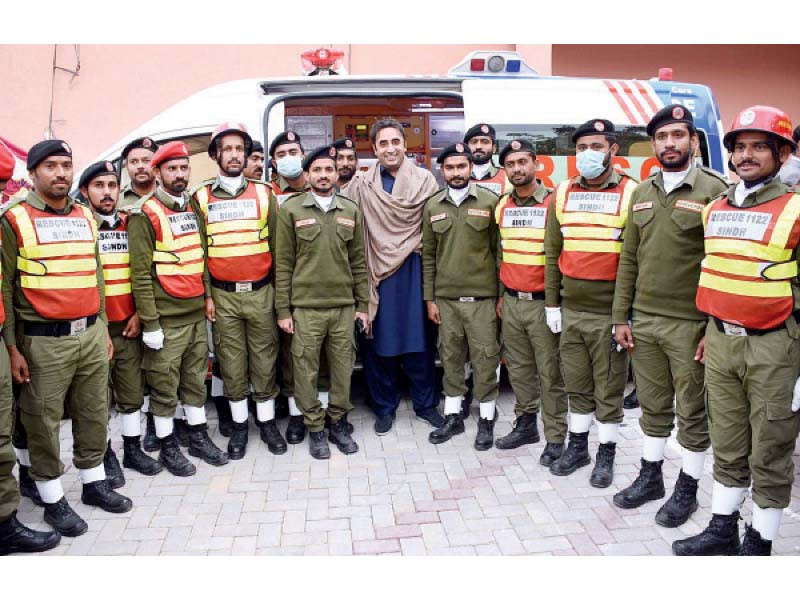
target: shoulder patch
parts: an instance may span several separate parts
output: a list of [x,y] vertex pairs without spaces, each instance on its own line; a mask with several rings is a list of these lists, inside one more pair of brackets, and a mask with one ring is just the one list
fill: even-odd
[[484,209],[477,209],[469,208],[467,212],[469,216],[475,216],[479,217],[488,218],[491,216],[491,211]]
[[686,200],[680,199],[676,201],[675,206],[676,209],[692,212],[701,213],[705,205],[705,204],[701,202],[697,202]]

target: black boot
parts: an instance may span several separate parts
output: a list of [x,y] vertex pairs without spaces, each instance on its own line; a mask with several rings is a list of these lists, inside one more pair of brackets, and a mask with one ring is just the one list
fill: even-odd
[[173,419],[173,431],[177,441],[181,447],[188,448],[189,446],[189,425],[185,419]]
[[331,455],[329,446],[325,436],[325,432],[323,429],[322,431],[309,433],[309,451],[311,456],[316,459],[329,459]]
[[669,499],[658,511],[655,518],[656,523],[664,527],[675,528],[687,522],[692,513],[696,511],[698,507],[697,499],[698,481],[681,470],[673,492]]
[[220,434],[224,437],[230,437],[233,430],[233,421],[228,397],[217,396],[212,398],[215,405],[218,418],[218,427]]
[[290,444],[299,444],[305,439],[306,429],[302,415],[294,416],[295,415],[290,415],[286,433],[286,441]]
[[449,440],[455,435],[465,433],[464,418],[461,413],[452,413],[445,416],[445,422],[443,426],[433,431],[429,435],[429,442],[433,444],[438,444],[443,443]]
[[614,495],[613,500],[614,505],[620,508],[630,509],[639,507],[649,501],[664,498],[665,492],[662,470],[663,461],[647,461],[641,458],[641,468],[637,477],[631,485]]
[[200,458],[207,463],[216,466],[221,466],[226,464],[230,461],[228,455],[215,445],[209,437],[207,431],[207,424],[203,423],[195,426],[189,426],[189,448],[188,453],[192,456]]
[[634,388],[629,394],[624,397],[623,405],[624,409],[634,409],[639,408],[640,405],[636,388]]
[[227,448],[228,457],[232,460],[240,460],[245,456],[249,437],[249,427],[248,422],[241,423],[233,422],[232,429]]
[[156,433],[154,421],[154,416],[150,412],[146,413],[145,412],[146,422],[145,434],[142,440],[142,446],[145,451],[152,452],[160,450],[160,443]]
[[553,443],[547,442],[544,450],[541,455],[539,460],[540,464],[548,468],[564,454],[564,443]]
[[107,448],[104,456],[103,463],[108,484],[111,489],[117,489],[125,485],[125,478],[122,469],[109,441],[107,444]]
[[738,553],[741,556],[771,556],[772,541],[763,539],[759,532],[749,525],[745,524],[745,535]]
[[487,419],[480,417],[478,423],[478,429],[474,443],[474,447],[476,450],[483,451],[489,450],[494,444],[493,432],[496,419]]
[[196,473],[196,467],[185,457],[181,451],[174,433],[160,439],[160,445],[159,462],[173,475],[181,477],[191,476]]
[[277,426],[276,419],[263,422],[257,421],[260,432],[260,437],[263,442],[267,444],[269,451],[274,454],[279,455],[283,454],[287,452],[287,443],[281,434]]
[[87,523],[73,510],[63,496],[59,501],[49,504],[45,502],[44,518],[45,522],[52,526],[57,532],[64,536],[71,537],[76,537],[85,533],[88,529]]
[[590,477],[590,483],[593,487],[604,488],[610,486],[613,480],[614,468],[614,461],[616,449],[616,443],[604,443],[599,446],[596,457],[595,464]]
[[344,454],[353,454],[357,452],[359,448],[357,444],[352,438],[348,427],[348,423],[345,416],[337,421],[331,423],[329,435],[329,441],[335,444],[340,451]]
[[159,473],[163,470],[163,466],[157,461],[142,451],[139,436],[123,436],[124,447],[123,448],[123,466],[136,471],[144,475],[153,476]]
[[288,398],[283,395],[279,395],[275,401],[275,420],[281,420],[288,417],[289,413]]
[[112,490],[106,480],[101,480],[86,484],[83,484],[82,491],[81,500],[84,504],[98,507],[107,512],[114,513],[124,513],[130,511],[133,505],[131,499]]
[[517,448],[523,445],[538,443],[540,439],[537,426],[537,416],[535,412],[531,414],[523,414],[518,417],[515,422],[512,431],[505,436],[501,437],[496,440],[495,444],[498,449],[505,450]]
[[739,512],[737,511],[730,515],[713,514],[707,528],[699,534],[682,540],[673,541],[672,547],[673,553],[680,556],[701,556],[736,555],[739,551],[740,547],[739,532],[738,528]]
[[560,458],[554,461],[550,466],[551,473],[558,476],[565,476],[571,474],[579,468],[587,465],[591,462],[588,450],[588,432],[579,433],[569,432],[569,442],[566,449]]
[[0,556],[16,553],[24,553],[43,552],[51,549],[58,545],[62,536],[56,531],[37,531],[29,528],[19,522],[14,511],[9,518],[0,523]]
[[[347,421],[347,415],[345,415],[341,418],[344,420],[344,424],[349,434],[352,435],[354,431],[354,426]],[[332,423],[330,416],[326,414],[325,419],[325,429],[330,430]]]
[[29,472],[29,467],[19,464],[19,491],[21,495],[29,498],[38,506],[44,506],[44,503],[41,498],[37,487]]

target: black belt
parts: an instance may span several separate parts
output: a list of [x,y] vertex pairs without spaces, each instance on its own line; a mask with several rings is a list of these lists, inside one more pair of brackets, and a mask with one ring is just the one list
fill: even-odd
[[[734,324],[727,324],[730,326],[738,329],[744,331],[747,336],[759,336],[787,328],[783,322],[781,325],[768,329],[755,329],[738,326]],[[725,329],[725,322],[715,317],[713,317],[714,322],[718,330],[725,335],[737,336],[742,334],[730,333]]]
[[260,280],[252,282],[230,282],[218,280],[213,277],[209,278],[213,287],[229,292],[236,292],[255,291],[264,287],[272,281],[272,272]]
[[526,300],[545,300],[545,292],[522,292],[505,287],[506,293],[519,299]]
[[[55,321],[43,322],[25,321],[23,329],[25,336],[39,336],[58,337],[76,335],[87,329],[95,323],[97,319],[97,315],[92,315],[82,319],[78,319],[73,321]],[[82,321],[85,321],[85,325],[81,329]]]
[[465,296],[461,296],[463,297],[447,298],[448,300],[459,302],[475,302],[489,299],[493,299],[495,297],[485,297]]

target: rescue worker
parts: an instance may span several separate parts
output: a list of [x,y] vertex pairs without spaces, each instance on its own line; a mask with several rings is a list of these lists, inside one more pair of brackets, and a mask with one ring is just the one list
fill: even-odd
[[[723,141],[740,181],[704,208],[702,215],[705,237],[705,250],[696,297],[697,308],[710,316],[697,358],[705,361],[709,427],[714,460],[710,524],[700,534],[672,543],[675,555],[769,555],[778,533],[783,509],[790,505],[795,468],[792,457],[800,424],[800,329],[797,316],[800,297],[798,282],[798,244],[800,240],[800,196],[778,178],[779,168],[797,148],[788,114],[771,106],[750,106],[738,114]],[[744,538],[740,545],[738,522],[740,507],[752,483],[752,524],[746,524]]]
[[496,440],[497,449],[510,449],[538,442],[537,415],[541,405],[546,444],[539,463],[549,467],[563,452],[567,429],[566,419],[568,404],[560,367],[557,336],[547,327],[544,308],[545,270],[544,238],[547,214],[552,208],[553,192],[534,176],[539,166],[534,146],[525,139],[511,141],[500,153],[499,160],[514,189],[500,198],[495,213],[500,235],[498,251],[501,296],[497,299],[497,314],[502,320],[503,356],[516,399],[515,408],[516,419],[511,433]]
[[429,319],[439,326],[439,354],[444,372],[445,424],[429,434],[429,441],[434,444],[442,443],[465,431],[461,405],[466,389],[464,378],[464,365],[469,354],[474,371],[474,393],[480,404],[480,417],[474,447],[478,450],[487,450],[492,447],[498,389],[496,376],[500,355],[496,312],[498,277],[497,270],[498,228],[494,218],[498,197],[494,192],[469,181],[473,165],[471,153],[465,144],[458,143],[445,148],[437,159],[447,186],[428,199],[423,214],[423,271],[424,295]]
[[[141,410],[144,398],[144,380],[142,370],[141,324],[134,303],[131,288],[127,224],[128,213],[116,210],[119,194],[119,177],[112,163],[100,160],[86,168],[80,178],[79,189],[88,202],[94,215],[98,231],[98,251],[102,267],[105,287],[105,303],[109,334],[114,348],[114,353],[109,366],[112,395],[120,418],[123,441],[123,465],[145,475],[154,476],[163,470],[162,465],[141,450]],[[112,488],[124,485],[125,480],[109,441],[104,461],[107,479]]]
[[489,189],[499,196],[508,191],[508,179],[504,170],[497,167],[492,163],[492,157],[498,151],[495,128],[491,125],[486,123],[479,123],[467,130],[462,142],[467,145],[473,157],[473,165],[469,180]]
[[[800,184],[800,150],[798,150],[788,158],[781,168],[780,175],[781,180],[786,184],[790,186],[795,186]],[[792,139],[795,144],[800,144],[800,126],[798,126],[793,130]]]
[[215,317],[205,260],[206,233],[203,218],[198,218],[185,191],[190,177],[189,150],[185,143],[176,141],[162,145],[152,158],[150,164],[158,183],[155,193],[144,197],[131,209],[128,223],[132,287],[134,300],[143,328],[142,339],[145,346],[142,364],[150,391],[150,404],[160,445],[159,461],[175,476],[192,476],[197,469],[181,452],[173,430],[173,418],[179,398],[183,406],[189,431],[189,454],[215,466],[225,465],[230,459],[209,439],[204,405],[206,397],[205,381],[208,357],[206,318],[213,322]]
[[398,383],[401,369],[408,379],[413,408],[418,419],[437,429],[445,423],[437,408],[439,402],[435,366],[435,327],[427,318],[423,292],[422,263],[420,252],[422,244],[422,215],[426,201],[437,189],[435,178],[428,170],[419,168],[406,157],[407,143],[402,124],[392,118],[382,118],[374,123],[370,132],[372,148],[377,160],[367,171],[357,174],[341,192],[356,203],[362,211],[370,297],[370,328],[361,345],[365,376],[372,408],[376,417],[373,429],[377,435],[389,434],[401,399]]
[[336,186],[339,191],[350,182],[358,169],[358,158],[356,148],[354,142],[348,138],[341,138],[334,141],[332,145],[337,151],[337,169],[338,177]]
[[156,142],[149,137],[142,137],[133,140],[124,147],[121,155],[124,165],[129,177],[129,182],[121,189],[118,209],[124,209],[138,202],[143,197],[154,192],[156,185],[155,178],[149,165],[153,155],[158,149]]
[[[331,419],[329,438],[345,455],[357,452],[358,446],[351,436],[346,414],[353,408],[350,402],[350,384],[354,361],[354,321],[360,321],[363,327],[368,327],[368,291],[360,210],[353,202],[333,192],[337,176],[335,147],[325,146],[314,150],[302,163],[312,191],[295,195],[286,202],[278,213],[276,306],[280,328],[291,336],[296,399],[309,432],[309,452],[314,459],[330,459],[330,451],[324,432],[326,414]],[[330,369],[330,390],[328,407],[324,408],[317,395],[320,351],[326,352]]]
[[703,253],[702,211],[704,206],[726,189],[725,179],[717,173],[693,164],[699,141],[691,112],[682,105],[672,104],[658,110],[646,127],[662,169],[637,186],[629,204],[627,223],[617,276],[612,314],[617,342],[631,353],[642,414],[639,421],[644,437],[640,472],[632,484],[615,495],[613,501],[619,508],[636,508],[645,503],[666,496],[662,468],[665,447],[673,429],[676,415],[678,428],[677,440],[681,447],[682,465],[673,493],[655,516],[656,523],[666,527],[677,527],[685,523],[697,508],[697,485],[703,473],[706,449],[710,446],[705,402],[703,365],[694,358],[708,319],[697,309],[694,301]]
[[252,139],[243,124],[226,122],[216,128],[211,137],[207,152],[219,165],[219,176],[202,183],[192,196],[205,220],[208,252],[207,262],[216,317],[213,328],[215,354],[220,364],[225,394],[230,404],[233,426],[227,449],[230,459],[237,460],[244,457],[248,441],[248,399],[251,381],[256,405],[256,418],[261,438],[274,455],[287,452],[287,445],[277,427],[275,419],[275,399],[278,393],[275,368],[278,350],[278,336],[274,310],[273,257],[271,246],[274,242],[277,219],[277,201],[266,184],[246,179],[242,173],[246,158],[250,155]]
[[[12,432],[14,428],[14,399],[12,393],[12,380],[8,355],[4,345],[0,350],[0,556],[21,552],[42,552],[53,548],[60,542],[61,536],[58,532],[42,532],[31,529],[20,522],[16,515],[20,497],[17,485],[12,473],[15,461],[14,450],[12,446]],[[5,189],[8,181],[13,175],[15,160],[10,151],[0,141],[0,195]],[[4,306],[0,304],[0,331],[5,320]],[[3,286],[2,273],[0,269],[0,290]],[[2,244],[2,239],[0,235],[0,249]]]
[[110,489],[103,464],[107,441],[108,405],[107,401],[108,361],[114,355],[106,324],[101,266],[98,258],[96,225],[90,209],[76,203],[69,195],[73,173],[72,150],[63,140],[48,140],[35,144],[29,151],[27,161],[28,174],[35,187],[27,196],[7,209],[2,218],[3,243],[2,272],[4,277],[2,291],[5,314],[4,339],[9,351],[12,376],[22,387],[19,403],[21,420],[27,433],[32,475],[44,506],[44,520],[61,534],[72,537],[86,533],[88,525],[71,507],[65,498],[60,478],[64,470],[60,457],[59,428],[65,405],[72,418],[73,440],[73,463],[78,470],[82,484],[81,502],[115,513],[129,512],[133,506],[130,499]]
[[546,267],[546,321],[552,332],[561,334],[560,349],[565,385],[569,400],[569,443],[563,455],[549,466],[552,474],[564,477],[591,462],[588,450],[588,435],[593,419],[598,423],[599,449],[589,483],[595,487],[607,487],[612,483],[616,445],[623,414],[623,396],[628,370],[628,356],[613,340],[611,309],[622,235],[626,222],[630,197],[636,185],[631,178],[615,170],[612,163],[618,149],[614,125],[606,119],[591,119],[578,127],[570,138],[576,146],[576,160],[579,176],[568,179],[557,185],[554,210],[549,211],[545,237]]
[[243,173],[244,177],[261,182],[264,172],[264,149],[262,143],[257,140],[253,140]]

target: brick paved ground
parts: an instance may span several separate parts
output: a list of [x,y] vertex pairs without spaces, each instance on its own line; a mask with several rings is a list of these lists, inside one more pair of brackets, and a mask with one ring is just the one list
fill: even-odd
[[[130,496],[135,504],[131,512],[117,516],[80,504],[80,485],[68,451],[61,457],[68,466],[62,481],[69,501],[89,523],[89,531],[79,538],[65,538],[60,546],[47,554],[88,555],[336,555],[365,554],[421,555],[667,555],[673,540],[699,532],[710,519],[710,455],[699,491],[700,508],[686,525],[674,530],[655,525],[653,517],[661,502],[653,502],[635,510],[621,511],[610,502],[613,494],[636,478],[640,455],[639,410],[627,411],[617,452],[615,481],[611,488],[599,491],[588,484],[589,466],[566,478],[555,477],[537,463],[545,442],[511,451],[476,452],[472,447],[476,430],[475,406],[465,434],[436,447],[426,441],[431,427],[415,419],[409,403],[403,402],[391,434],[380,438],[373,433],[373,414],[360,403],[350,416],[361,451],[346,458],[333,447],[331,461],[315,461],[308,456],[307,443],[289,447],[287,455],[271,456],[251,424],[249,452],[245,458],[218,469],[199,462],[197,476],[179,479],[165,472],[152,479],[126,469],[127,484],[120,491]],[[794,485],[791,508],[785,512],[780,538],[774,544],[774,554],[800,554],[800,485]],[[495,434],[507,434],[513,419],[513,394],[505,387],[498,405],[501,415]],[[680,468],[678,447],[673,438],[668,445],[664,471],[669,495]],[[24,523],[45,529],[41,510],[24,497],[18,514]],[[224,448],[227,441],[218,434],[212,405],[208,407],[213,439]],[[62,429],[62,448],[72,448],[68,423]],[[119,424],[113,423],[114,445],[121,460]],[[590,437],[590,452],[596,452],[597,441],[594,428]],[[749,521],[749,498],[742,513]],[[800,465],[800,455],[795,453],[795,466]]]

